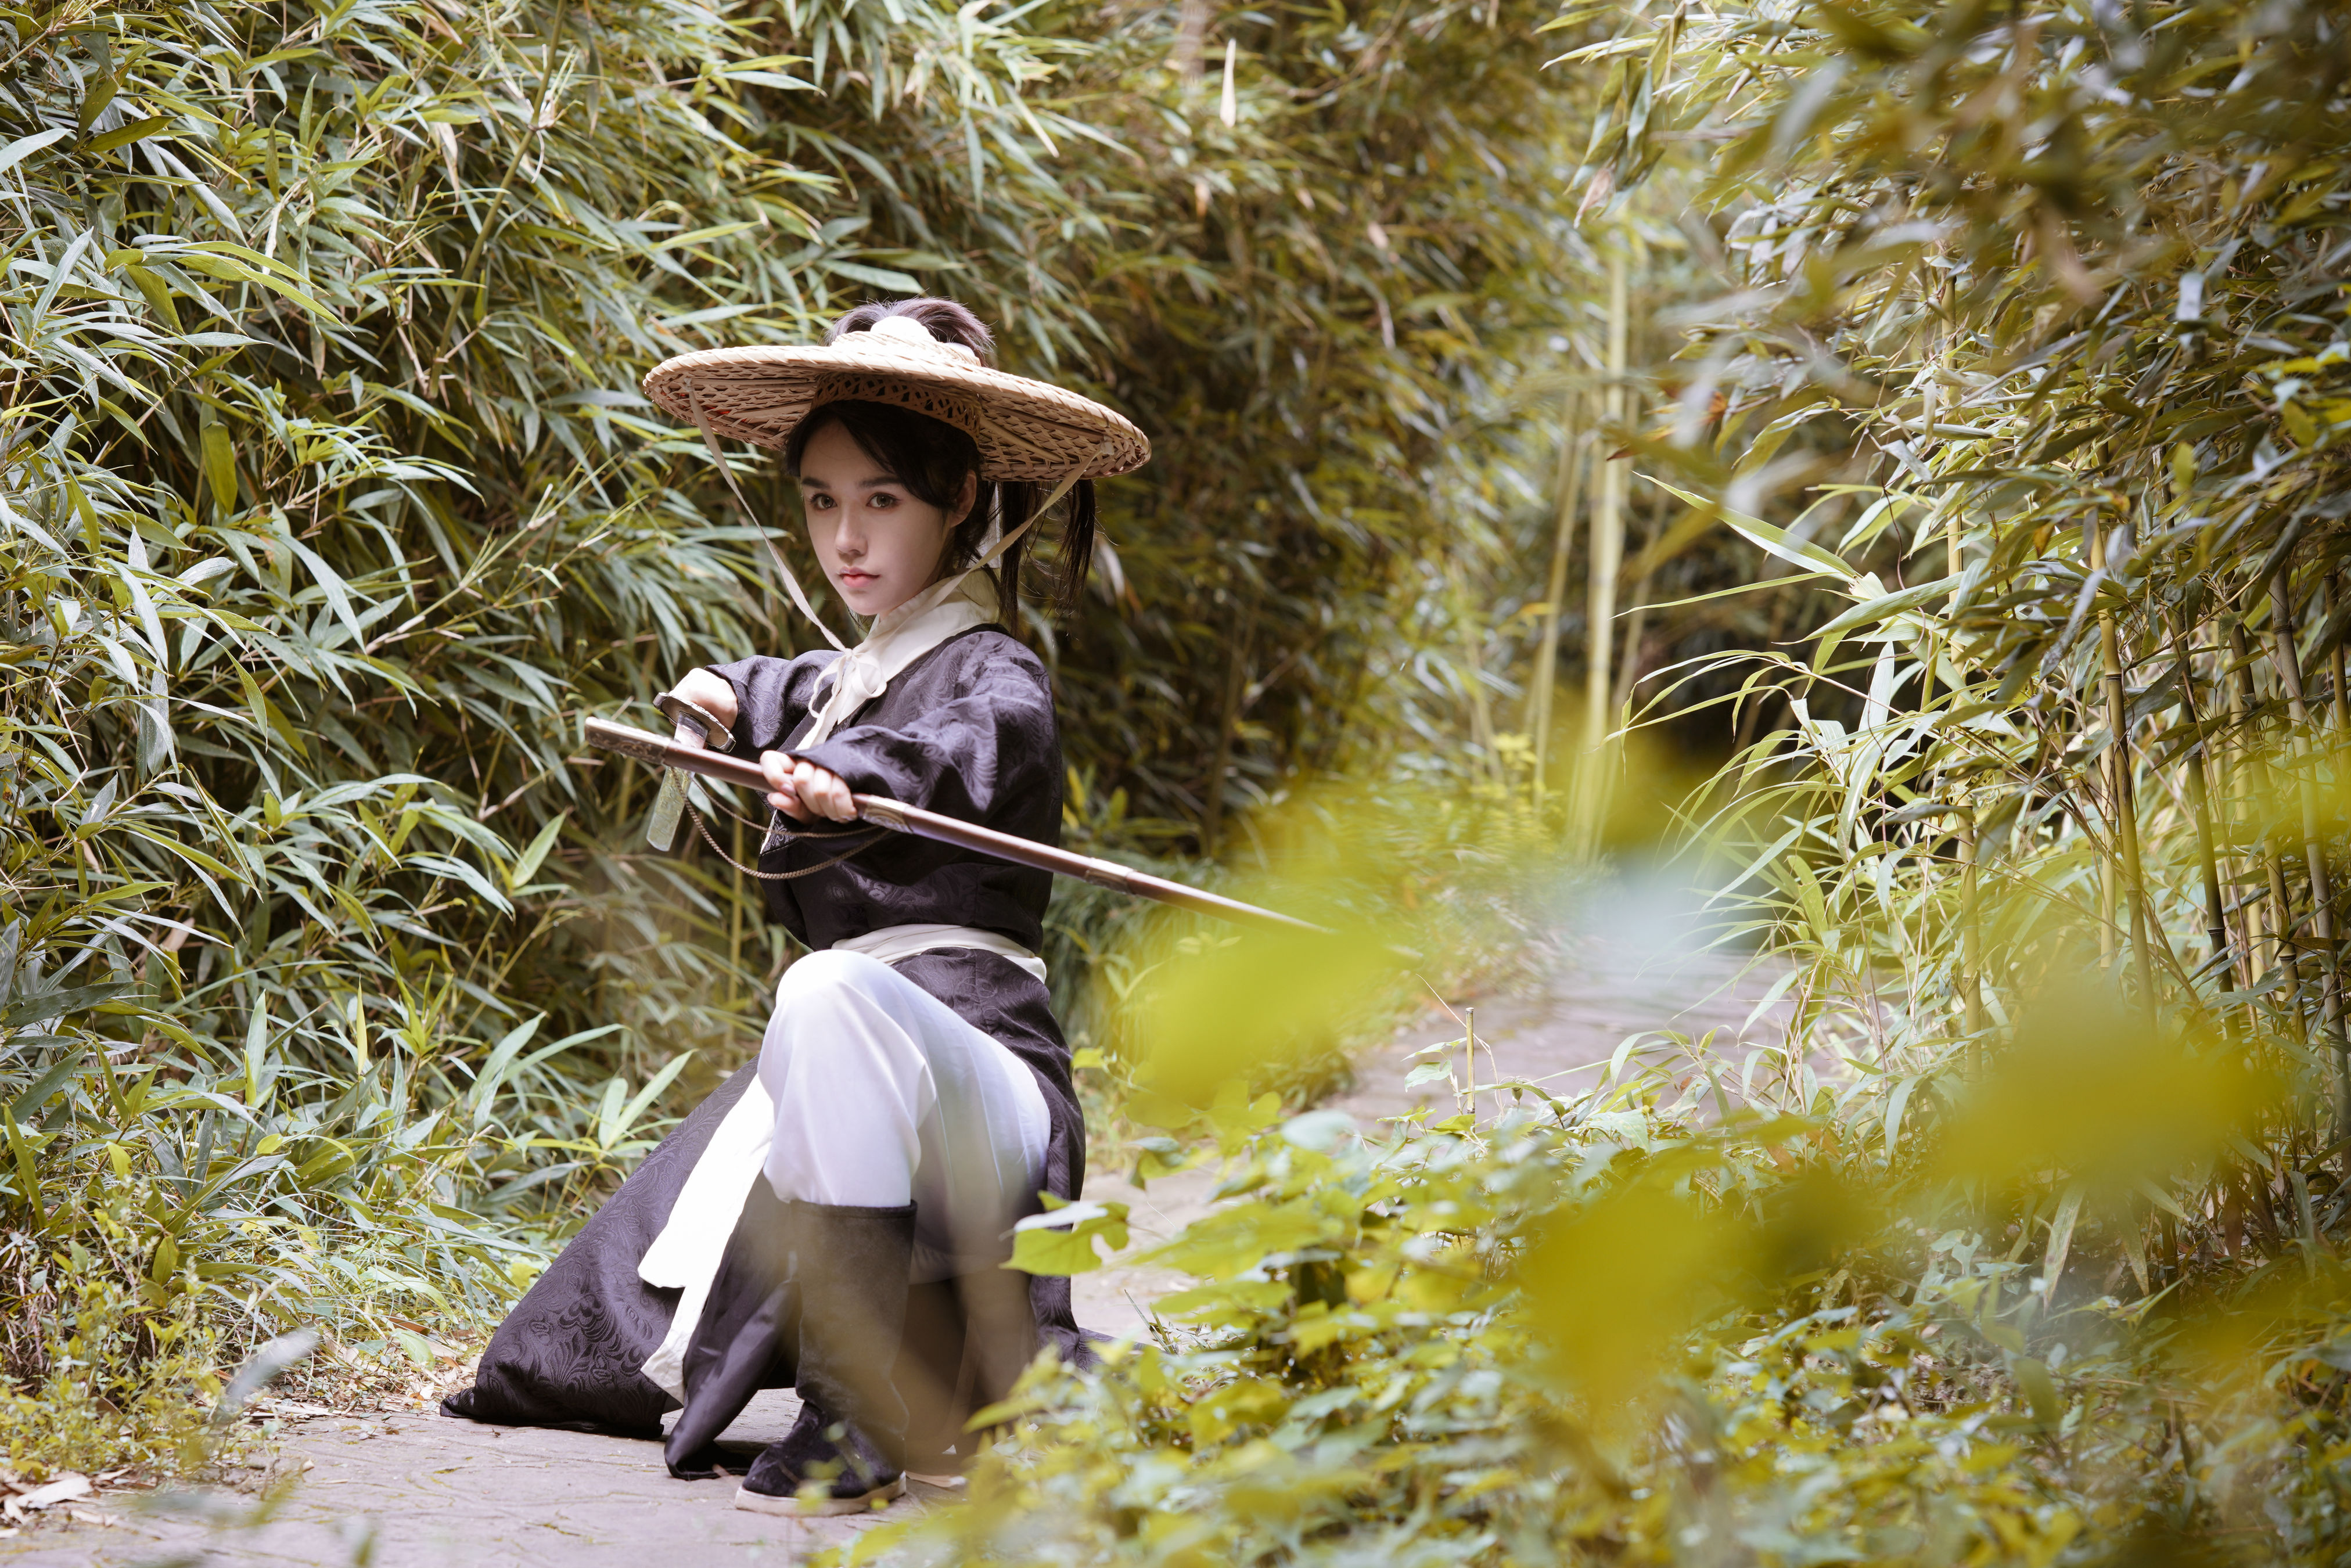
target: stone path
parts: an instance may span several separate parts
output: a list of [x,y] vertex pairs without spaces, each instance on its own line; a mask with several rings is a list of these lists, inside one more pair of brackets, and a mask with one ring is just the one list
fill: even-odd
[[[685,1484],[668,1478],[653,1444],[579,1432],[484,1427],[423,1410],[310,1418],[289,1424],[278,1466],[298,1474],[285,1505],[270,1517],[248,1497],[115,1499],[78,1511],[109,1524],[68,1521],[63,1530],[46,1523],[0,1545],[0,1563],[44,1568],[130,1568],[136,1564],[375,1565],[379,1568],[435,1568],[445,1563],[559,1568],[685,1568],[698,1564],[797,1563],[814,1545],[841,1541],[879,1521],[779,1519],[731,1507],[733,1479]],[[721,1440],[751,1451],[786,1434],[798,1409],[789,1393],[762,1394]],[[914,1482],[917,1506],[932,1506],[956,1493]]]
[[[420,1410],[311,1416],[287,1422],[278,1474],[298,1474],[280,1508],[258,1518],[252,1497],[216,1493],[207,1500],[119,1496],[78,1503],[69,1516],[45,1515],[0,1535],[0,1568],[128,1568],[146,1564],[373,1564],[377,1568],[559,1564],[564,1568],[683,1568],[735,1563],[790,1563],[875,1521],[780,1519],[734,1509],[732,1480],[681,1484],[665,1476],[657,1449],[643,1442],[573,1432],[486,1427]],[[1619,920],[1608,940],[1587,936],[1540,983],[1478,1004],[1479,1077],[1546,1080],[1562,1095],[1582,1092],[1627,1034],[1669,1028],[1695,1036],[1718,1026],[1735,1038],[1757,986],[1732,983],[1733,965],[1686,953]],[[1433,1005],[1388,1045],[1358,1061],[1355,1086],[1332,1103],[1369,1131],[1422,1103],[1450,1113],[1450,1090],[1441,1082],[1408,1089],[1404,1081],[1420,1046],[1460,1039],[1461,1028]],[[1136,1250],[1172,1235],[1207,1207],[1215,1173],[1194,1169],[1137,1189],[1116,1173],[1097,1174],[1085,1196],[1129,1203]],[[1114,1335],[1147,1333],[1149,1302],[1184,1281],[1171,1273],[1123,1266],[1078,1277],[1079,1321]],[[781,1437],[797,1409],[791,1395],[764,1394],[725,1437],[749,1448]],[[956,1492],[919,1483],[886,1517],[953,1503]]]

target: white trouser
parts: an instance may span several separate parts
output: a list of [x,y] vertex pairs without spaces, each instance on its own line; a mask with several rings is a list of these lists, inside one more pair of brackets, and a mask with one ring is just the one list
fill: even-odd
[[1050,1132],[1047,1107],[1031,1071],[1008,1050],[884,963],[854,952],[834,949],[808,954],[786,970],[763,1040],[758,1075],[776,1111],[763,1171],[780,1199],[852,1207],[915,1207],[916,1239],[913,1281],[925,1282],[992,1268],[1011,1256],[1010,1228],[1038,1207]]

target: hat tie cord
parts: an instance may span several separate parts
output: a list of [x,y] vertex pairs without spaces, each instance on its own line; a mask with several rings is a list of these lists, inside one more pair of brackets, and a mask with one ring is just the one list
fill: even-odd
[[737,506],[761,538],[795,605],[835,649],[846,652],[847,646],[819,616],[765,523],[750,506],[732,471],[719,442],[701,407],[697,388],[690,377],[687,385],[690,413]]

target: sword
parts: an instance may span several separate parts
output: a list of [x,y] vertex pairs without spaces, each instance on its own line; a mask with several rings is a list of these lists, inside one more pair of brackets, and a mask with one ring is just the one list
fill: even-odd
[[[698,737],[708,747],[731,742],[731,728],[705,709],[672,693],[656,697],[655,705],[674,724],[674,740],[684,749],[695,749],[685,744]],[[658,794],[647,821],[646,841],[656,851],[666,852],[672,848],[688,793],[687,770],[674,766],[664,770]]]
[[[1238,924],[1267,929],[1332,935],[1327,927],[1139,872],[1104,860],[1083,856],[881,797],[853,793],[852,798],[862,821],[967,849],[1015,864],[1039,869]],[[594,717],[583,720],[588,745],[620,753],[669,770],[672,779],[689,772],[749,789],[764,797],[771,788],[758,764]],[[682,736],[693,733],[680,725]]]

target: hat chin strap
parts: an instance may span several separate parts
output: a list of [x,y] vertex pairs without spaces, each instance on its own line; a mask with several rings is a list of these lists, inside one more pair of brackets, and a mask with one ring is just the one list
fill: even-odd
[[795,605],[837,651],[847,647],[817,613],[764,522],[747,500],[701,406],[697,389],[689,376],[687,385],[690,413],[734,499],[762,540]]
[[[698,390],[688,377],[687,392],[690,413],[735,501],[761,539],[794,604],[836,650],[846,652],[848,647],[819,616],[768,528],[749,504],[700,404]],[[974,564],[934,584],[888,614],[903,622],[946,601],[970,574],[989,569],[1081,479],[1094,463],[1110,455],[1114,443],[1106,436],[1096,450],[1070,472],[1019,527],[998,538]]]

